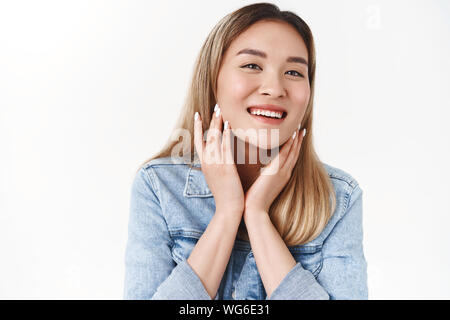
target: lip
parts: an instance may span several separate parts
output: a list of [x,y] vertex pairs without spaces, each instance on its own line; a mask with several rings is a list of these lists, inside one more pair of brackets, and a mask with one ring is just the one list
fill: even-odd
[[248,111],[250,111],[250,109],[254,108],[266,110],[279,112],[283,112],[287,114],[287,112],[283,107],[275,105],[267,104],[261,104],[259,105],[253,105],[248,108]]
[[[281,118],[280,119],[276,118],[269,118],[261,115],[251,114],[249,110],[250,108],[248,110],[248,114],[254,119],[259,122],[261,122],[267,125],[272,125],[277,126],[279,125],[285,120],[286,116],[284,116]],[[270,109],[265,109],[267,110],[271,110],[275,111],[276,110]],[[283,112],[283,116],[285,113],[286,112]]]
[[281,119],[275,118],[269,118],[264,116],[260,116],[252,114],[249,115],[256,120],[266,124],[274,125],[278,125],[282,123],[285,119],[286,118],[279,118]]
[[[273,105],[269,104],[262,104],[258,105],[254,105],[247,108],[247,111],[250,116],[256,120],[265,124],[274,125],[279,125],[284,121],[287,116],[287,111],[283,108],[280,106]],[[259,109],[273,111],[278,112],[282,112],[282,118],[278,119],[279,118],[270,118],[263,116],[252,114],[251,113],[251,109]]]

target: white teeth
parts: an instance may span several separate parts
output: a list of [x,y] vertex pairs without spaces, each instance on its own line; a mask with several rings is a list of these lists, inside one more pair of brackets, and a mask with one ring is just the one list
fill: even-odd
[[273,112],[269,111],[257,110],[253,110],[252,109],[251,114],[262,115],[269,117],[278,118],[280,119],[282,117],[282,113],[280,113],[272,111]]

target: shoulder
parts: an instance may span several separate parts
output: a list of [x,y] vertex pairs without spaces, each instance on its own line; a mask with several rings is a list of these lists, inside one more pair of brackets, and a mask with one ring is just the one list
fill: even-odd
[[362,190],[358,181],[348,172],[341,169],[322,162],[322,164],[328,173],[328,175],[334,187],[335,192],[338,202],[345,208],[349,206],[351,201],[362,194]]
[[[348,172],[341,169],[322,162],[322,164],[327,171],[335,191],[336,201],[335,209],[322,233],[314,240],[320,243],[326,240],[339,221],[345,220],[345,222],[340,222],[346,224],[346,228],[355,228],[360,221],[359,216],[362,215],[362,207],[359,205],[362,200],[362,190],[358,182],[353,175]],[[354,205],[358,202],[357,206]]]
[[177,172],[184,173],[192,167],[190,166],[197,166],[197,165],[185,162],[183,158],[171,157],[165,157],[161,158],[158,158],[150,160],[142,165],[139,170],[148,172],[150,174],[154,174],[155,172],[159,172],[163,171],[167,173],[173,172]]
[[154,168],[157,167],[164,167],[169,168],[173,166],[189,166],[189,163],[184,162],[183,158],[177,157],[164,157],[160,158],[156,158],[148,161],[142,165],[141,166],[142,170],[146,170],[152,167]]
[[336,195],[337,200],[342,208],[346,209],[358,198],[362,196],[362,190],[358,181],[348,172],[341,169],[322,162],[323,165],[327,172],[334,187]]
[[142,165],[139,170],[140,174],[147,176],[151,183],[154,189],[159,190],[162,188],[177,188],[177,186],[184,185],[188,176],[191,167],[197,167],[197,164],[185,162],[183,158],[179,157],[163,157],[150,160]]
[[328,174],[330,178],[333,182],[340,182],[344,184],[345,184],[348,188],[353,189],[360,185],[359,184],[357,180],[349,173],[339,168],[330,165],[326,163],[322,162],[322,164],[328,173]]

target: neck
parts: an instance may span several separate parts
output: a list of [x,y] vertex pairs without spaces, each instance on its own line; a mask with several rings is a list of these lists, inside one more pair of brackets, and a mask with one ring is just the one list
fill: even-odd
[[[260,152],[260,148],[252,144],[247,141],[243,141],[236,137],[234,141],[234,162],[236,166],[242,185],[244,193],[248,190],[260,174],[260,170],[265,163],[261,163]],[[261,150],[264,156],[266,153],[268,158],[269,156],[270,158],[271,150]]]

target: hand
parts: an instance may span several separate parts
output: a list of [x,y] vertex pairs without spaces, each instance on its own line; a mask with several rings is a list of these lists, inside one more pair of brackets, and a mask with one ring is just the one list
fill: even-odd
[[279,153],[270,162],[267,166],[263,168],[261,173],[254,183],[251,186],[245,195],[244,218],[248,212],[269,212],[270,207],[275,199],[290,179],[292,171],[297,161],[300,149],[303,139],[303,130],[299,132],[297,128],[295,139],[290,138],[282,147]]
[[244,194],[240,178],[234,160],[231,148],[231,141],[230,127],[222,132],[222,116],[219,108],[218,113],[214,111],[207,136],[207,142],[203,141],[203,134],[202,121],[199,115],[194,125],[194,142],[196,150],[201,162],[201,169],[204,175],[209,188],[212,192],[215,200],[216,208],[223,212],[232,212],[241,216],[244,209]]

